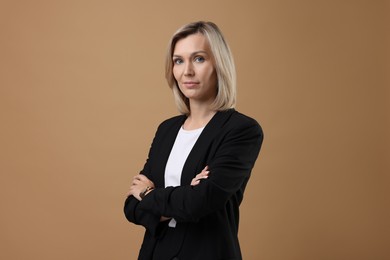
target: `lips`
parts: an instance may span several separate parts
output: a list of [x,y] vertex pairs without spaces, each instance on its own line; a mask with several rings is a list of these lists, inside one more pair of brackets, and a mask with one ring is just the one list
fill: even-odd
[[182,83],[183,85],[184,86],[188,88],[193,88],[198,86],[199,84],[199,82],[191,81],[186,81]]

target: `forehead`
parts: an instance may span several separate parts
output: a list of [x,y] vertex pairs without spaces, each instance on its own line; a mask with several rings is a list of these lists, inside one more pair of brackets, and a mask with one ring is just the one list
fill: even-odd
[[210,45],[207,39],[203,34],[199,33],[195,34],[192,34],[178,41],[177,42],[175,46],[173,54],[176,55],[182,55],[189,54],[200,51],[204,51],[208,53],[210,53]]

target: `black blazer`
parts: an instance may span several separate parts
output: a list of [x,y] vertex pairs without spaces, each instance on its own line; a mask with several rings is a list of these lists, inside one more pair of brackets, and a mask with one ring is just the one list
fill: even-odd
[[[144,239],[139,254],[139,259],[154,259],[159,260],[178,259],[193,260],[242,259],[238,238],[239,208],[251,171],[258,156],[263,139],[263,133],[259,124],[254,120],[232,109],[227,111],[217,113],[206,126],[194,146],[187,159],[182,172],[181,181],[181,186],[164,188],[164,175],[166,163],[178,132],[187,116],[177,116],[165,121],[159,126],[149,152],[149,155],[142,172],[155,183],[156,189],[151,192],[140,202],[132,196],[126,199],[124,209],[125,215],[130,222],[146,227]],[[198,186],[190,186],[191,180],[208,164],[210,172],[209,178],[201,181]],[[168,227],[168,221],[160,223],[160,216],[173,217],[178,222],[175,228]]]

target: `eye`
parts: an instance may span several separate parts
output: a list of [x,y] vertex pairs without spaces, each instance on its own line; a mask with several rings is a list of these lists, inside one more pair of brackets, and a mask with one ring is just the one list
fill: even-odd
[[204,62],[205,60],[205,58],[201,56],[196,56],[198,57],[195,57],[194,61],[200,63]]
[[174,64],[179,65],[183,63],[183,60],[179,58],[174,58],[176,59],[173,59]]

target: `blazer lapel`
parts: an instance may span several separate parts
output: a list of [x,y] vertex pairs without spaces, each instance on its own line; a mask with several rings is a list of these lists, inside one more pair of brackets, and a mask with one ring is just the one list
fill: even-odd
[[217,112],[204,129],[198,139],[190,153],[184,165],[181,177],[181,185],[186,185],[190,184],[195,175],[201,172],[201,170],[207,165],[202,165],[207,162],[201,162],[202,158],[204,158],[208,148],[213,140],[218,134],[225,123],[230,117],[235,110],[231,109],[226,111],[221,112]]
[[157,187],[165,187],[165,179],[164,177],[166,164],[175,141],[180,128],[183,124],[186,118],[187,117],[183,115],[178,117],[170,126],[165,129],[163,134],[162,132],[162,137],[160,142],[158,146],[159,148],[155,157],[156,162],[153,165],[156,167],[152,171],[154,174],[154,182]]

